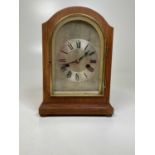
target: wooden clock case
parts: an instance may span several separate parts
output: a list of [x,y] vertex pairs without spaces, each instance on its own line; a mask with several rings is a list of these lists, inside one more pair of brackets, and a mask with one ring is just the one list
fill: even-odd
[[[42,32],[43,54],[43,101],[39,109],[39,112],[40,116],[59,116],[72,115],[79,116],[77,115],[88,116],[92,115],[95,116],[112,116],[113,112],[113,108],[110,104],[109,102],[110,96],[110,84],[111,74],[112,52],[113,30],[113,29],[105,20],[101,15],[94,11],[88,8],[82,7],[70,7],[59,11],[52,17],[46,22],[42,24]],[[96,19],[96,23],[101,26],[100,27],[104,33],[104,36],[106,40],[106,48],[103,50],[106,50],[105,67],[105,78],[104,76],[105,87],[104,94],[101,96],[59,96],[61,97],[55,96],[51,96],[50,91],[50,74],[51,62],[49,58],[49,42],[51,38],[51,30],[53,33],[56,23],[65,16],[67,16],[75,13],[79,13],[87,15],[92,17]]]

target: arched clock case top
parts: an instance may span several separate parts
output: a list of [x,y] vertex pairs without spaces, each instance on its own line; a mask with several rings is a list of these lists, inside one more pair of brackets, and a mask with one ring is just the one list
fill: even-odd
[[[57,116],[70,115],[83,116],[87,115],[102,116],[112,116],[113,112],[113,107],[109,104],[110,96],[110,85],[111,73],[112,53],[113,29],[105,20],[102,16],[93,10],[85,7],[70,7],[59,11],[55,14],[46,22],[42,24],[42,33],[43,55],[43,102],[39,108],[39,112],[40,116]],[[101,52],[102,50],[101,56],[103,56],[104,61],[99,65],[102,67],[99,67],[103,73],[99,77],[101,80],[101,84],[99,81],[99,86],[103,86],[98,90],[100,90],[99,94],[95,95],[84,95],[82,93],[78,95],[74,94],[70,95],[55,95],[52,91],[55,84],[51,82],[51,78],[53,75],[53,66],[56,64],[51,62],[55,59],[55,55],[51,55],[50,51],[54,52],[53,48],[50,44],[52,41],[56,30],[59,25],[58,24],[69,17],[76,17],[79,21],[79,19],[83,20],[84,18],[88,19],[90,25],[92,20],[94,24],[91,25],[96,29],[95,26],[100,28],[99,37],[103,35],[104,39],[103,41],[100,37],[101,45]],[[96,60],[91,60],[92,63],[96,63]],[[79,80],[77,76],[75,80]],[[72,58],[75,55],[71,55]],[[80,45],[78,43],[77,47]],[[91,71],[91,69],[87,68]],[[81,78],[82,80],[86,81]],[[87,63],[87,66],[89,67]],[[87,41],[82,41],[85,42]],[[65,60],[60,60],[63,61]]]

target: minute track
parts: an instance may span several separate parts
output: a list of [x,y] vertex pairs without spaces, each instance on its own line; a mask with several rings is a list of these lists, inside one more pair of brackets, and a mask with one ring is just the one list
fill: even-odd
[[[91,42],[88,41],[83,39],[78,39],[71,39],[66,41],[62,47],[64,49],[61,49],[69,54],[60,54],[61,58],[60,58],[61,60],[59,61],[61,66],[61,70],[67,79],[74,82],[80,82],[88,80],[90,80],[94,75],[96,68],[97,60],[96,62],[97,57],[96,55],[96,51],[94,47]],[[59,52],[62,53],[64,52]],[[64,60],[65,58],[65,62]]]

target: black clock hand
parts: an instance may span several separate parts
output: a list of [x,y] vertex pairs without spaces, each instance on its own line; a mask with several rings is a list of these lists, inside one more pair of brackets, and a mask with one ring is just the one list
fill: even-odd
[[85,51],[85,54],[80,57],[80,58],[70,62],[65,64],[65,65],[74,64],[72,63],[77,63],[78,64],[82,59],[88,55],[89,51],[89,49],[86,53]]
[[78,63],[78,62],[77,58],[76,60],[63,64],[66,65],[70,65],[68,64]]
[[85,57],[88,55],[89,51],[86,51],[88,52],[84,52],[86,53],[78,59],[80,61]]

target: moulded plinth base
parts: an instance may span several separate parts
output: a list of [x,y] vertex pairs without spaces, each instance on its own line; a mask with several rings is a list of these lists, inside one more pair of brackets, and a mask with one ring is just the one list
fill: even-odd
[[41,116],[112,116],[113,112],[113,108],[109,103],[105,104],[70,104],[65,104],[65,105],[60,103],[56,104],[50,103],[45,103],[43,102],[40,107],[39,110],[40,117]]

